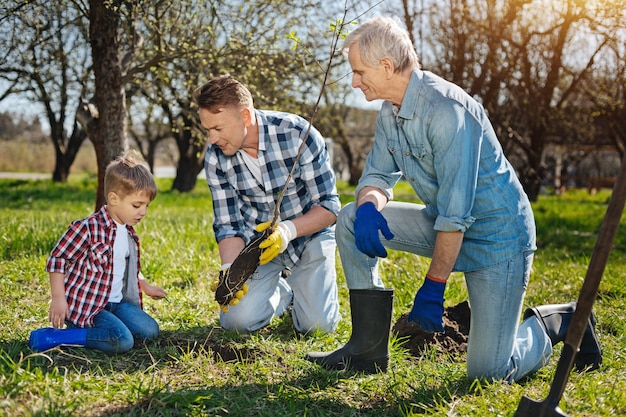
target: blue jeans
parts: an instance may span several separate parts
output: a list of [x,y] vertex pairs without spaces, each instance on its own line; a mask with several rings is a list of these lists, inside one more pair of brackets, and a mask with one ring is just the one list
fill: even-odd
[[[131,303],[123,301],[119,303],[108,303],[105,309],[98,313],[94,318],[94,327],[87,328],[86,343],[87,348],[95,349],[109,353],[123,353],[132,349],[134,345],[135,339],[142,341],[154,339],[159,335],[159,327],[156,321],[139,307]],[[68,327],[77,327],[68,322]]]
[[[467,369],[469,378],[503,379],[511,382],[537,370],[547,363],[552,353],[551,341],[534,315],[520,324],[519,323],[526,287],[528,283],[533,259],[533,251],[521,251],[516,256],[495,266],[465,273],[471,309],[470,333],[468,338]],[[396,236],[391,240],[386,240],[381,236],[381,241],[387,248],[408,252],[427,257],[432,257],[436,236],[432,217],[427,216],[422,205],[390,202],[382,212],[387,221],[391,231]],[[378,258],[370,258],[357,249],[354,239],[355,204],[350,204],[343,208],[338,217],[336,233],[337,243],[349,289],[382,289],[384,286],[378,272]],[[424,278],[419,275],[416,279],[416,291]]]
[[[247,283],[249,290],[236,306],[230,306],[227,313],[220,312],[220,323],[224,328],[242,332],[252,332],[269,324],[273,317],[281,317],[290,307],[295,329],[301,334],[318,329],[324,332],[334,331],[340,319],[337,287],[336,282],[334,230],[317,235],[309,240],[298,263],[294,265],[288,254],[284,252],[267,264],[259,266]],[[287,267],[292,271],[287,279],[281,277],[281,272]]]

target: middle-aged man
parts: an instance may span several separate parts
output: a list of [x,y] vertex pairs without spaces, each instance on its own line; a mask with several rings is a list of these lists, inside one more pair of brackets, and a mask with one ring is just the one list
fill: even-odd
[[[341,209],[337,223],[337,243],[350,293],[352,336],[346,345],[332,352],[310,352],[307,359],[331,369],[349,369],[370,372],[386,371],[389,363],[388,341],[392,314],[393,289],[385,288],[378,272],[378,258],[387,256],[386,248],[414,253],[432,259],[407,320],[430,332],[443,332],[444,292],[451,271],[462,271],[465,276],[471,309],[471,319],[467,355],[468,377],[515,381],[546,364],[552,353],[552,346],[564,340],[576,303],[542,306],[526,310],[521,325],[519,321],[534,254],[536,234],[532,209],[513,168],[505,157],[483,107],[459,87],[429,72],[421,70],[417,55],[407,32],[391,19],[382,17],[365,22],[347,36],[343,47],[353,71],[352,86],[361,90],[367,100],[384,99],[378,118],[374,144],[356,190],[356,202]],[[595,319],[591,318],[574,365],[579,369],[596,369],[602,361],[601,351],[594,331]],[[393,202],[393,186],[404,176],[424,204]]]
[[[221,259],[221,270],[226,270],[256,232],[267,228],[272,219],[276,202],[292,169],[296,165],[280,206],[280,220],[274,232],[261,245],[260,265],[248,282],[249,292],[238,304],[219,314],[222,327],[243,332],[255,331],[267,325],[273,317],[279,317],[290,311],[296,331],[304,333],[318,329],[325,332],[334,332],[340,318],[336,283],[334,226],[340,206],[334,174],[324,138],[301,117],[289,113],[255,109],[250,90],[229,75],[213,78],[195,90],[193,99],[199,108],[199,116],[210,142],[205,159],[205,171],[212,198],[214,215],[213,228]],[[304,140],[302,156],[296,161],[297,154]],[[290,270],[289,279],[282,275],[284,270]]]

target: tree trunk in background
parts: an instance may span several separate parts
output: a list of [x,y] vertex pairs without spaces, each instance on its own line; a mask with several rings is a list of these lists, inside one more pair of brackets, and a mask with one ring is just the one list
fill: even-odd
[[67,142],[67,147],[64,146],[65,140],[63,128],[60,130],[61,136],[56,137],[52,137],[56,155],[55,162],[55,166],[52,179],[56,182],[66,182],[69,175],[70,169],[83,142],[87,137],[85,130],[76,122],[75,122],[72,134]]
[[104,192],[104,176],[107,165],[126,150],[128,146],[126,135],[126,113],[125,96],[120,55],[120,39],[119,35],[120,17],[118,10],[121,6],[121,1],[105,2],[101,0],[89,0],[90,40],[95,80],[95,91],[94,102],[98,111],[97,122],[90,137],[94,145],[98,167],[98,185],[96,201],[96,211],[106,203]]
[[176,176],[172,185],[172,189],[181,192],[188,192],[193,190],[197,182],[197,178],[203,167],[205,144],[197,140],[191,132],[192,120],[183,114],[182,116],[184,128],[179,130],[175,137],[179,153],[179,160],[176,172]]

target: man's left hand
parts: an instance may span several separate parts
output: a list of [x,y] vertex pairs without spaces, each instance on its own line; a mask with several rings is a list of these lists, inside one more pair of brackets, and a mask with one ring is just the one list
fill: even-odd
[[[273,233],[268,236],[265,240],[260,243],[259,247],[263,250],[260,256],[260,264],[262,265],[267,264],[286,249],[290,241],[297,237],[297,231],[295,226],[292,221],[286,219],[285,221],[278,223]],[[257,232],[262,232],[269,228],[272,222],[265,222],[260,224],[256,228]]]
[[414,304],[412,309],[408,316],[408,322],[413,322],[420,326],[423,331],[432,333],[437,332],[443,333],[444,329],[443,325],[444,297],[446,282],[445,280],[436,280],[432,279],[427,275],[422,286],[418,291],[415,297]]

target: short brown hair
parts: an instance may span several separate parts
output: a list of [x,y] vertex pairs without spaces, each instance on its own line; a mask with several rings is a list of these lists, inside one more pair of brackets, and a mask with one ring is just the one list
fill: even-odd
[[200,109],[204,109],[214,113],[225,107],[236,107],[245,108],[253,106],[253,100],[250,92],[243,84],[231,77],[230,73],[212,79],[203,85],[197,88],[193,93],[193,99]]
[[146,192],[152,201],[157,195],[157,187],[153,176],[150,171],[149,167],[140,154],[134,150],[129,150],[117,158],[108,165],[105,172],[104,185],[104,189],[105,197],[110,192],[114,192],[118,194],[122,197],[138,192]]

